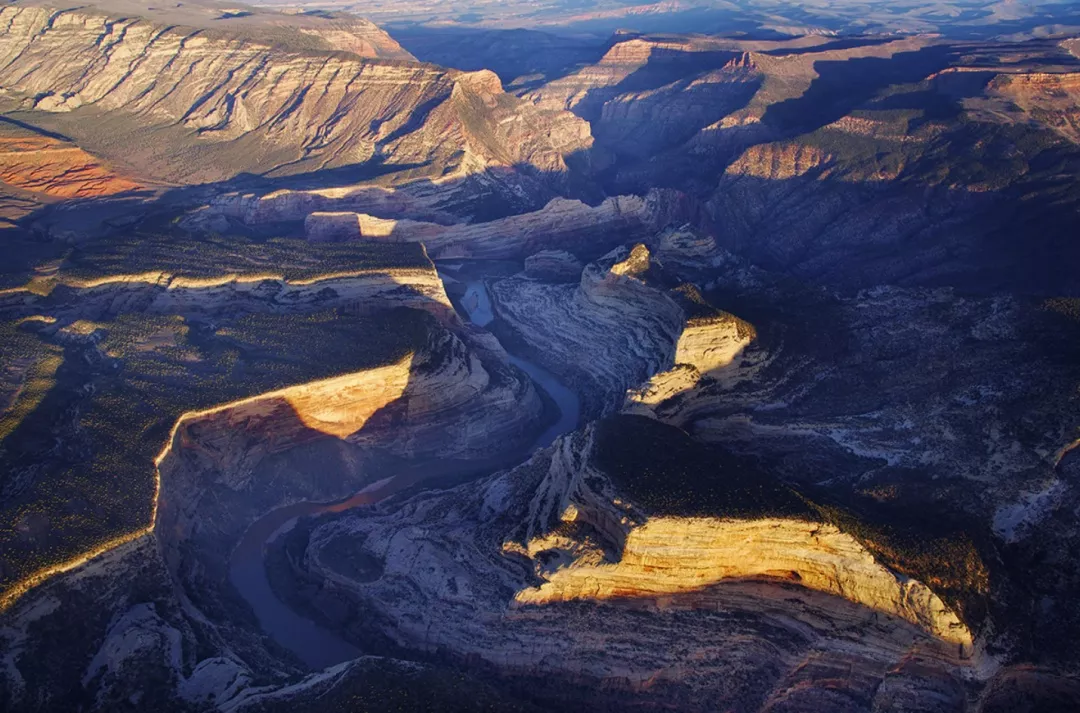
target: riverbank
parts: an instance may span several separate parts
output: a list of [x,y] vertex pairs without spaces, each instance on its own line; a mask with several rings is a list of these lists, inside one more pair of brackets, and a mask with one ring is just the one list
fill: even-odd
[[[276,591],[267,572],[267,549],[294,527],[298,520],[369,505],[398,494],[437,484],[446,487],[514,465],[526,459],[537,449],[549,446],[559,436],[576,428],[580,417],[580,402],[576,394],[545,369],[522,357],[510,354],[509,361],[530,377],[547,403],[558,413],[524,452],[486,461],[443,461],[407,464],[392,476],[375,483],[348,499],[335,503],[299,502],[270,511],[249,527],[230,558],[229,579],[235,589],[251,607],[263,630],[312,669],[322,669],[360,656],[364,651],[333,629],[333,618],[311,611],[301,613],[287,600],[298,600],[286,591]],[[461,300],[455,304],[476,326],[488,326],[494,319],[487,288],[482,279],[469,279]],[[283,551],[275,558],[277,574],[287,576],[287,560]],[[279,577],[275,577],[279,590],[290,589]]]

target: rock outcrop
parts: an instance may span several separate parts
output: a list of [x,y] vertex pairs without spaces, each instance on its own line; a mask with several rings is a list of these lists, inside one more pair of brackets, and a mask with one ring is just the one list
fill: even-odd
[[[482,460],[520,451],[535,437],[543,407],[529,380],[511,366],[507,355],[491,336],[461,323],[421,245],[366,254],[363,248],[321,254],[309,245],[306,255],[290,254],[282,242],[261,257],[285,262],[287,272],[263,272],[251,266],[261,259],[257,245],[243,254],[215,253],[212,243],[184,245],[178,260],[170,252],[175,242],[134,241],[138,256],[91,255],[0,295],[0,316],[20,351],[5,360],[4,440],[20,425],[24,426],[0,453],[6,473],[3,508],[13,527],[0,533],[2,608],[49,576],[143,535],[152,524],[158,501],[160,452],[170,427],[182,441],[190,429],[175,425],[192,417],[195,432],[220,432],[209,451],[223,454],[215,472],[242,483],[263,457],[327,437],[397,458]],[[40,514],[50,497],[72,497],[103,516],[62,522]],[[135,260],[171,268],[131,274],[113,273],[106,266]],[[44,432],[63,444],[47,454],[34,449]],[[344,479],[332,495],[341,497],[364,482]],[[85,483],[108,471],[108,485],[88,492]],[[51,385],[51,399],[44,415],[31,414]],[[54,382],[59,359],[65,369],[63,389]],[[189,248],[204,253],[206,271]],[[162,496],[179,507],[176,494]]]
[[576,282],[580,277],[584,266],[575,256],[564,250],[543,250],[526,258],[524,264],[526,276],[542,280],[556,282]]
[[751,56],[732,45],[703,38],[685,40],[679,39],[629,38],[616,43],[599,62],[529,92],[525,98],[544,108],[566,108],[589,120],[598,144],[623,157],[648,158],[690,139],[700,130],[742,106],[757,89],[762,76]]
[[[202,581],[207,572],[224,572],[226,558],[248,525],[263,514],[297,500],[330,501],[347,497],[373,481],[395,474],[405,479],[430,476],[518,454],[531,440],[544,408],[529,378],[510,367],[504,354],[474,351],[450,331],[433,330],[422,348],[393,364],[281,390],[181,417],[158,461],[161,505],[157,508],[154,528],[167,560],[184,588],[214,588],[215,583]],[[323,464],[324,473],[288,472],[297,457],[288,452],[309,453]]]
[[[927,586],[887,570],[851,537],[830,525],[792,519],[684,518],[645,513],[616,488],[595,456],[595,429],[564,438],[517,469],[441,494],[428,494],[304,527],[303,576],[346,602],[343,627],[359,636],[388,636],[397,646],[484,662],[507,675],[563,679],[605,689],[608,702],[633,693],[637,705],[648,707],[672,696],[730,710],[757,710],[792,685],[788,678],[819,657],[850,656],[842,684],[850,687],[861,674],[879,681],[916,648],[926,656],[927,671],[911,671],[914,689],[963,676],[972,639],[966,629]],[[334,553],[356,551],[380,565],[363,576]],[[806,683],[811,690],[832,683]]]
[[996,111],[995,115],[999,117],[1017,109],[1022,113],[1022,120],[1037,122],[1050,128],[1074,143],[1080,143],[1080,121],[1077,114],[1077,107],[1080,103],[1080,73],[1073,72],[1053,73],[1032,72],[999,75],[990,81],[988,89],[991,96],[1002,97],[1010,103],[1004,112]]
[[112,195],[137,189],[141,186],[135,181],[121,175],[98,159],[69,142],[6,124],[0,123],[0,182],[19,189],[54,198],[88,198]]
[[71,319],[102,319],[134,310],[150,314],[177,314],[211,316],[238,310],[257,313],[281,314],[329,308],[353,309],[370,311],[401,306],[426,310],[446,325],[460,323],[434,269],[375,269],[319,273],[310,277],[290,278],[281,273],[229,273],[205,277],[178,275],[160,271],[132,274],[114,274],[89,277],[61,275],[43,280],[33,280],[25,286],[0,291],[0,314],[7,318],[27,317],[44,311]]
[[598,256],[618,243],[649,237],[670,221],[680,222],[692,217],[692,207],[677,194],[667,191],[654,191],[645,196],[619,196],[608,198],[595,207],[576,200],[555,198],[540,210],[481,223],[462,223],[445,225],[408,219],[383,219],[361,213],[335,212],[311,212],[305,219],[305,232],[309,240],[362,238],[390,242],[422,242],[434,258],[520,259],[541,250],[571,250],[579,254]]
[[700,302],[686,297],[697,294],[690,285],[668,292],[659,280],[646,278],[651,268],[650,252],[642,243],[633,248],[618,248],[585,268],[577,284],[555,284],[518,276],[491,283],[492,300],[497,316],[534,350],[546,367],[578,386],[585,395],[586,413],[594,416],[619,406],[627,390],[678,364],[689,366],[689,373],[700,374],[727,364],[754,337],[751,327]]

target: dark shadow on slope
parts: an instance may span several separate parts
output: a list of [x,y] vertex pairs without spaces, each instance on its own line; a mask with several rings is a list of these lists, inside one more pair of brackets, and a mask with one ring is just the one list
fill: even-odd
[[839,61],[819,61],[813,64],[818,76],[801,96],[771,105],[765,110],[761,122],[779,137],[788,137],[810,132],[837,120],[875,97],[878,92],[892,85],[918,82],[950,65],[954,55],[953,48],[945,46],[929,46],[913,52],[898,53],[888,58],[855,58]]
[[655,90],[671,85],[672,93],[683,87],[698,76],[723,67],[739,58],[742,53],[733,51],[705,51],[699,52],[659,47],[653,49],[647,61],[615,85],[590,89],[585,98],[572,109],[574,113],[593,124],[595,130],[605,104],[622,94],[644,92]]
[[[630,172],[663,152],[677,149],[703,129],[747,105],[761,84],[761,78],[741,71],[740,64],[744,53],[731,51],[689,51],[667,48],[655,48],[645,63],[615,85],[591,89],[571,111],[590,122],[599,152],[603,151],[613,157],[596,177],[607,193],[619,192],[617,179],[620,173]],[[679,176],[665,173],[647,187],[673,187]],[[621,99],[637,94],[641,94],[629,102]]]
[[610,43],[601,38],[569,37],[525,29],[497,30],[445,27],[409,26],[389,29],[390,34],[418,59],[443,66],[469,71],[488,69],[496,73],[508,91],[521,93],[563,77],[582,67],[598,61]]
[[[789,35],[767,26],[773,24],[752,13],[740,8],[694,7],[663,12],[626,13],[611,17],[588,18],[587,12],[582,18],[546,25],[552,32],[569,33],[589,33],[606,36],[616,32],[658,33],[688,33],[726,35],[766,40],[789,39]],[[817,26],[829,26],[829,19],[818,18]]]
[[853,49],[876,46],[895,41],[896,37],[875,37],[855,36],[831,40],[820,44],[807,47],[784,48],[762,52],[762,54],[776,56],[790,56]]
[[4,123],[24,129],[30,132],[68,143],[76,143],[75,140],[62,134],[44,129],[8,116],[0,115],[0,123]]
[[349,185],[375,181],[399,173],[422,169],[427,164],[388,164],[381,156],[364,163],[315,170],[297,174],[275,176],[271,175],[241,174],[225,184],[235,186],[234,190],[239,189],[271,191],[278,190],[313,190],[330,186]]

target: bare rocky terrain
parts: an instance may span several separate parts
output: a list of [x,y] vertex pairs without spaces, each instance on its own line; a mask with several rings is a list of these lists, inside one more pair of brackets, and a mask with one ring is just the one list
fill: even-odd
[[1019,713],[1080,710],[1080,460],[1080,255],[1079,42],[1068,5],[950,4],[843,5],[514,3],[390,4],[253,7],[202,2],[149,7],[122,0],[73,5],[21,0],[0,7],[0,589],[0,709],[16,711],[813,711]]

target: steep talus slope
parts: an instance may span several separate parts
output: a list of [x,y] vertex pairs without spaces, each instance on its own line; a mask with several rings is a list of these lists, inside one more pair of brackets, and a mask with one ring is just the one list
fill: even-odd
[[187,181],[230,178],[244,171],[304,171],[376,161],[393,167],[425,166],[431,176],[473,171],[490,164],[532,166],[536,171],[565,171],[564,155],[588,145],[588,127],[568,114],[537,111],[504,94],[492,73],[466,74],[410,62],[360,58],[348,52],[300,51],[241,34],[159,25],[142,19],[113,17],[91,10],[60,10],[18,5],[5,7],[0,15],[5,30],[0,43],[0,84],[23,108],[72,116],[56,120],[86,144],[146,166],[150,175]]

